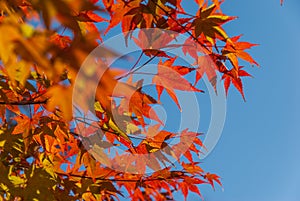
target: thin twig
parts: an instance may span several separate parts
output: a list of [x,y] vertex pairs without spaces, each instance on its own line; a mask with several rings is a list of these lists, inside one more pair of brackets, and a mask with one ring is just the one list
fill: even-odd
[[131,71],[130,71],[124,75],[120,77],[117,78],[117,80],[119,80],[125,77],[126,77],[131,74],[134,73],[142,68],[149,63],[155,58],[159,55],[160,52],[158,51],[154,56],[149,59],[143,64],[137,68]]
[[40,101],[32,101],[20,102],[16,101],[12,102],[0,102],[0,105],[29,105],[42,104],[46,104],[48,100],[47,98],[46,100]]
[[142,51],[136,62],[131,68],[129,71],[132,71],[137,65],[138,64],[142,57],[144,52]]

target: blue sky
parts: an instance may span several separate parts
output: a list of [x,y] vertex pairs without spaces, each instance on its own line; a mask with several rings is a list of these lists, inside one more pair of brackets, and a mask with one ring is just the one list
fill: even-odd
[[[300,121],[300,102],[299,77],[300,40],[299,36],[300,30],[300,2],[296,0],[286,0],[282,8],[277,0],[228,1],[223,4],[223,12],[229,15],[238,16],[238,19],[225,26],[230,35],[244,33],[243,39],[261,45],[253,48],[250,52],[259,63],[261,68],[248,68],[254,78],[245,79],[245,90],[247,102],[243,102],[240,96],[236,90],[231,90],[227,101],[227,117],[222,136],[216,147],[210,155],[202,161],[205,169],[217,173],[221,176],[224,189],[218,188],[214,191],[208,186],[201,186],[202,193],[207,201],[270,201],[300,201],[300,186],[299,182],[300,176]],[[187,200],[198,200],[197,196],[191,195]],[[190,4],[186,6],[192,10],[194,6]],[[176,200],[183,199],[179,194]]]
[[[231,87],[227,101],[227,114],[225,126],[220,140],[214,150],[201,162],[204,169],[222,176],[223,190],[218,186],[215,191],[208,185],[202,185],[200,189],[206,201],[283,201],[300,201],[300,184],[298,184],[300,177],[299,168],[300,170],[300,105],[300,91],[298,87],[298,78],[300,71],[298,61],[300,57],[300,40],[298,36],[300,32],[300,2],[296,0],[286,0],[281,8],[279,0],[270,0],[232,1],[228,0],[222,5],[223,13],[239,18],[224,26],[230,36],[244,34],[241,40],[259,44],[249,52],[260,65],[260,68],[248,66],[245,67],[255,78],[244,78],[246,101],[245,103],[237,91]],[[196,12],[197,7],[192,0],[182,0],[186,9],[192,13]],[[187,200],[200,200],[196,195],[190,194]],[[184,200],[180,192],[176,195],[175,200]],[[201,121],[207,124],[209,120],[201,117]],[[168,115],[171,119],[177,115]],[[202,104],[208,102],[204,100]]]

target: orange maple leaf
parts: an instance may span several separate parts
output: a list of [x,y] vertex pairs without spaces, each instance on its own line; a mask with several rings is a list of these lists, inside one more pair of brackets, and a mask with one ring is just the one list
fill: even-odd
[[222,185],[220,179],[220,177],[218,175],[209,173],[206,173],[204,176],[205,179],[210,183],[213,188],[214,189],[215,189],[214,186],[214,182],[217,182],[221,187]]
[[234,68],[229,71],[226,72],[222,77],[223,80],[224,78],[224,84],[226,95],[228,94],[228,90],[230,86],[231,82],[241,94],[244,100],[245,100],[245,97],[243,89],[243,84],[240,77],[249,76],[251,77],[251,75],[245,71],[240,69],[242,69],[242,67],[239,67],[237,71],[235,68]]
[[71,120],[73,115],[72,112],[72,87],[69,87],[58,85],[52,87],[47,91],[46,96],[50,97],[48,101],[47,102],[47,109],[50,111],[55,111],[57,106],[62,111],[62,115],[65,120],[69,121]]
[[244,60],[249,62],[250,64],[254,64],[258,66],[260,65],[245,51],[245,50],[249,49],[254,46],[257,46],[257,44],[253,44],[248,42],[238,42],[239,38],[240,40],[241,35],[233,37],[231,39],[227,41],[226,46],[223,48],[222,53],[223,55],[227,56],[230,61],[234,67],[234,68],[238,69],[239,67],[238,58],[240,58]]
[[180,110],[181,110],[180,104],[179,104],[176,93],[175,93],[174,89],[178,90],[189,91],[203,92],[203,91],[196,88],[184,78],[182,77],[180,73],[177,72],[178,68],[177,67],[173,69],[172,66],[176,58],[177,57],[170,59],[169,59],[163,63],[160,61],[158,65],[158,71],[156,75],[153,78],[152,83],[156,84],[156,88],[158,93],[158,98],[160,101],[160,97],[163,91],[164,90],[168,91],[167,92],[174,101]]

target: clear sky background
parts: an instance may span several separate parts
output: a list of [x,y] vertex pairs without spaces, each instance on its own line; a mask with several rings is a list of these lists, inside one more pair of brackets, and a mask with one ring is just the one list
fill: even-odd
[[[242,39],[261,45],[253,48],[250,52],[260,65],[260,68],[248,68],[255,79],[248,78],[244,79],[247,102],[243,102],[236,89],[231,89],[228,99],[227,116],[222,136],[216,147],[210,155],[202,161],[202,167],[207,170],[218,173],[222,178],[224,191],[218,186],[214,192],[210,186],[202,186],[201,191],[206,201],[300,201],[300,112],[300,96],[299,81],[300,67],[299,63],[300,55],[300,0],[285,0],[283,7],[279,5],[279,0],[227,0],[223,5],[223,12],[229,15],[238,16],[239,18],[225,26],[226,30],[232,35],[243,33]],[[182,1],[187,3],[186,7],[191,10],[195,9],[191,1]],[[201,200],[194,195],[190,195],[187,200]],[[177,195],[176,200],[182,200],[181,196]]]
[[[239,18],[223,26],[230,36],[244,34],[241,40],[253,43],[260,44],[249,51],[256,61],[260,64],[260,68],[248,66],[246,68],[255,78],[245,78],[244,83],[246,99],[245,103],[235,88],[230,89],[227,101],[227,116],[225,126],[220,140],[215,148],[208,157],[201,161],[203,169],[222,176],[223,189],[217,185],[215,192],[209,185],[202,185],[200,189],[206,201],[300,201],[300,195],[300,93],[299,84],[300,66],[299,62],[300,56],[300,0],[285,0],[284,5],[280,6],[279,0],[226,0],[222,7],[224,13],[231,16],[237,16]],[[182,0],[187,11],[194,14],[198,8],[193,0]],[[188,200],[202,200],[195,194],[190,193]],[[182,192],[176,194],[175,200],[183,200]],[[206,123],[209,119],[200,119]]]

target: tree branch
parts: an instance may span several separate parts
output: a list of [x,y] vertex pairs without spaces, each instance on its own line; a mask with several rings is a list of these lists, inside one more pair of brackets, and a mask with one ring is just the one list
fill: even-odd
[[157,181],[161,181],[171,179],[184,179],[183,177],[179,176],[164,178],[149,178],[131,179],[110,179],[101,177],[97,177],[93,178],[90,176],[82,175],[70,174],[58,172],[56,172],[56,174],[62,176],[73,177],[87,179],[95,179],[99,181],[103,181],[118,182],[140,182]]
[[3,102],[5,101],[0,102],[0,105],[29,105],[42,104],[46,104],[48,100],[47,98],[46,100],[40,101],[33,101],[19,102],[15,101],[13,102]]

